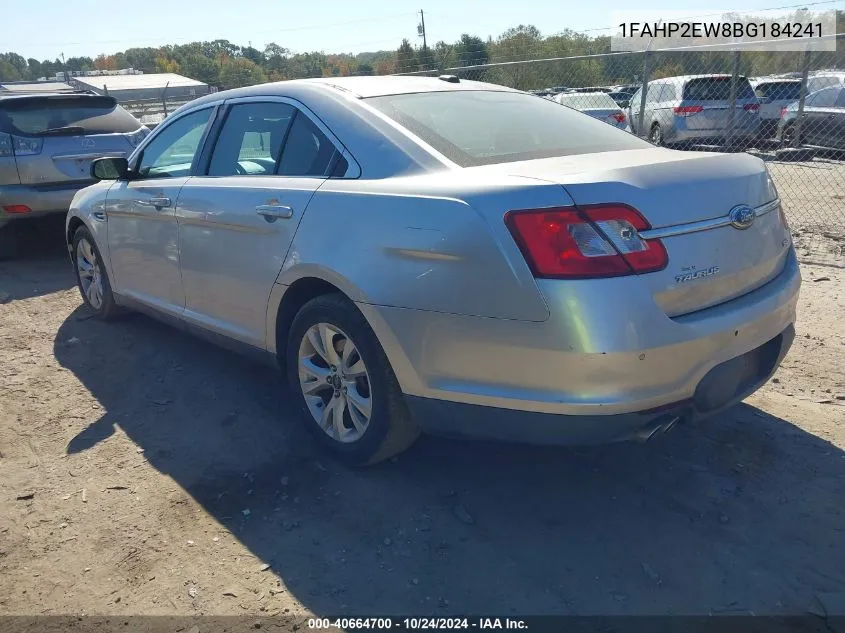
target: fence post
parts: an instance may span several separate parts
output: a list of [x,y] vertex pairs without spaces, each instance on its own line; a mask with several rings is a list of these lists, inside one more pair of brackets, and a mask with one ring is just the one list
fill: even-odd
[[725,148],[729,149],[732,145],[734,133],[736,117],[736,107],[738,87],[738,79],[740,64],[741,52],[737,50],[733,52],[732,74],[731,78],[729,102],[728,121],[728,128],[725,143]]
[[794,130],[792,146],[797,148],[801,146],[801,138],[805,101],[807,94],[807,88],[810,60],[809,44],[802,52],[800,61],[801,67],[801,88],[796,119],[794,126]]
[[162,92],[162,102],[164,118],[168,116],[166,97],[167,90],[169,86],[169,80],[165,86]]
[[648,131],[644,129],[645,107],[650,73],[650,56],[652,54],[650,50],[646,50],[644,56],[640,106],[638,115],[637,136],[642,138],[646,138],[648,134]]

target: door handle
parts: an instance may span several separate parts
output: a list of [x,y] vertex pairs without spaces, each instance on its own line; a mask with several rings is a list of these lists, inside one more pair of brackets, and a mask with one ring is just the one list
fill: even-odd
[[293,210],[290,206],[282,205],[259,205],[255,207],[256,213],[264,217],[266,221],[273,222],[277,219],[290,219],[293,215]]
[[171,199],[168,197],[153,197],[148,200],[150,204],[158,209],[171,206]]

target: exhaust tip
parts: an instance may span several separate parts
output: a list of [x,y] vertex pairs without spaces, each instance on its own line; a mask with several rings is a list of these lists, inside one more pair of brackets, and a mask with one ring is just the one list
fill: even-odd
[[673,428],[680,420],[680,416],[671,414],[662,416],[652,423],[636,432],[633,437],[635,441],[643,443],[648,441],[659,435],[663,434]]

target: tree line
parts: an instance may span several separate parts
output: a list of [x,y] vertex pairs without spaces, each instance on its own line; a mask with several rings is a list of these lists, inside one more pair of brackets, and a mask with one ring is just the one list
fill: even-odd
[[[279,44],[271,43],[260,49],[221,40],[157,47],[132,48],[113,54],[50,60],[27,59],[14,52],[0,53],[0,81],[35,80],[65,71],[135,69],[148,73],[173,72],[225,89],[266,82],[298,78],[450,71],[466,78],[495,82],[524,90],[560,86],[610,85],[642,81],[644,53],[593,57],[610,51],[610,37],[594,36],[569,30],[546,36],[534,25],[520,25],[507,30],[495,38],[464,34],[455,42],[438,41],[433,47],[413,45],[404,38],[396,50],[354,54],[314,52],[294,53]],[[656,51],[651,57],[649,77],[654,78],[685,74],[731,72],[731,52],[664,52]],[[746,52],[741,55],[741,72],[748,76],[799,71],[801,54],[790,52]],[[811,59],[811,68],[845,67],[843,54],[814,52]],[[499,63],[565,57],[572,59],[524,64],[494,65]],[[839,25],[845,26],[845,12],[837,11]]]

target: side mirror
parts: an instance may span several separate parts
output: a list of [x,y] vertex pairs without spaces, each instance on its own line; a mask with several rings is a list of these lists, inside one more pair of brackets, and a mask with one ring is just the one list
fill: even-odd
[[91,177],[96,180],[117,180],[126,178],[129,170],[127,158],[118,157],[106,157],[93,160],[91,166]]

